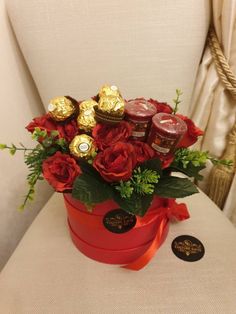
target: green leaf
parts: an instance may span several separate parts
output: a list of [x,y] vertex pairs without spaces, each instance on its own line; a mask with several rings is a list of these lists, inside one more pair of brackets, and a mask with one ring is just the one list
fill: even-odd
[[93,204],[105,201],[112,198],[112,190],[110,186],[103,181],[92,175],[85,172],[78,176],[74,182],[72,193],[72,196],[77,199],[86,204]]
[[131,197],[127,199],[128,198],[122,198],[119,193],[114,192],[114,196],[113,194],[114,199],[119,205],[122,209],[130,213],[140,216],[144,216],[150,206],[151,203],[153,198],[153,194],[151,195],[143,195],[143,196],[136,194],[138,193],[133,193]]
[[156,159],[151,159],[141,164],[140,167],[143,171],[147,169],[149,169],[155,171],[159,174],[163,173],[162,172],[161,167],[161,162],[159,158],[154,158]]
[[63,148],[67,146],[67,143],[65,139],[63,138],[60,138],[54,142],[59,146]]
[[56,130],[52,130],[50,133],[50,137],[54,138],[58,136],[59,134],[60,133]]
[[9,150],[9,151],[11,155],[15,155],[16,151],[16,147],[13,143],[12,146]]
[[54,155],[58,150],[57,147],[52,146],[48,148],[47,148],[46,152],[48,156]]
[[104,182],[104,180],[100,175],[98,171],[89,163],[84,159],[82,158],[80,158],[78,162],[80,167],[82,171],[82,173],[85,173],[90,175],[94,177],[98,180],[101,180],[101,182]]
[[18,208],[19,211],[22,212],[24,211],[25,205],[26,204],[21,204]]
[[190,180],[186,178],[182,178],[171,176],[167,177],[165,177],[161,178],[156,186],[155,191],[155,195],[156,193],[159,197],[170,198],[180,198],[188,196],[193,194],[198,193],[198,191],[196,187]]
[[202,180],[203,178],[203,176],[199,174],[200,171],[205,168],[205,165],[195,166],[190,162],[185,167],[183,164],[175,162],[174,162],[170,165],[169,169],[173,171],[177,171],[183,173],[189,177],[192,177],[196,179],[197,180]]
[[50,147],[53,143],[53,141],[50,137],[46,137],[42,142],[43,146],[47,148],[48,147]]
[[2,150],[6,148],[8,146],[5,144],[0,144],[0,150]]
[[36,140],[39,140],[41,138],[45,138],[47,136],[47,132],[46,130],[42,130],[38,127],[36,127],[35,126],[34,131],[32,135],[32,138]]

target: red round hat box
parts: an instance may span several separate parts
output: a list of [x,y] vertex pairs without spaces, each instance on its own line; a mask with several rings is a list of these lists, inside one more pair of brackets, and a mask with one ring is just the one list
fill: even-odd
[[[163,218],[163,209],[166,203],[166,199],[162,199],[155,196],[151,205],[144,217],[140,217],[136,216],[137,221],[134,227],[126,233],[114,233],[105,228],[103,222],[105,215],[112,210],[119,209],[119,205],[112,200],[107,201],[95,205],[92,212],[88,212],[84,204],[78,200],[73,198],[69,193],[64,193],[64,199],[67,210],[69,230],[73,242],[78,249],[85,255],[90,258],[103,263],[123,265],[131,263],[143,255],[151,245],[157,233],[160,224]],[[167,224],[162,234],[160,242],[163,243],[168,233],[168,224]]]

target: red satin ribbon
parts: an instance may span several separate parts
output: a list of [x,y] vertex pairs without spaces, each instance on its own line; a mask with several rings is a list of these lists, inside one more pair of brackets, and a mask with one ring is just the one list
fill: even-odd
[[163,234],[165,230],[168,226],[168,218],[164,217],[163,218],[161,222],[158,226],[158,230],[156,235],[152,243],[146,252],[141,256],[133,262],[125,266],[121,266],[124,268],[137,271],[141,269],[146,266],[153,257],[158,249],[160,247]]
[[[138,228],[150,222],[158,216],[163,216],[160,223],[158,219],[157,231],[156,235],[153,240],[151,244],[145,253],[141,256],[131,263],[121,267],[128,269],[137,271],[141,269],[146,266],[153,257],[161,245],[163,241],[164,233],[167,232],[166,228],[168,228],[168,223],[170,219],[175,219],[181,221],[190,218],[187,207],[184,203],[176,203],[175,199],[166,199],[163,205],[154,209],[153,209],[152,213],[148,214],[143,217],[137,217],[137,221],[135,227]],[[104,228],[100,221],[96,219],[94,219],[95,217],[89,213],[81,211],[76,210],[71,212],[80,220],[80,223],[84,223],[88,226],[95,228]],[[67,205],[72,208],[75,208],[67,198],[66,197]]]
[[187,219],[190,217],[186,206],[184,203],[177,204],[175,200],[173,199],[168,199],[168,207],[164,207],[158,208],[159,213],[161,211],[163,212],[163,216],[162,220],[160,224],[158,224],[157,231],[157,233],[151,244],[145,253],[137,259],[131,263],[121,267],[128,269],[137,271],[141,269],[146,266],[153,257],[160,246],[162,242],[164,233],[168,227],[168,223],[169,219],[173,219],[174,218],[179,221]]

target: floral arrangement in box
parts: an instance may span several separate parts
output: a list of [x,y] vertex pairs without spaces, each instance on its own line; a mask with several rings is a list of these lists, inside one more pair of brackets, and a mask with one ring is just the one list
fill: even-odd
[[[166,103],[162,103],[152,99],[138,98],[126,101],[122,97],[120,92],[116,86],[104,85],[100,90],[98,95],[88,100],[78,101],[68,96],[58,97],[51,100],[46,114],[33,119],[26,128],[38,143],[35,148],[30,149],[21,144],[21,146],[1,144],[0,148],[9,150],[13,156],[18,149],[24,152],[25,162],[30,170],[27,178],[29,189],[20,208],[23,210],[28,201],[33,199],[36,181],[44,179],[58,192],[64,193],[66,205],[68,209],[69,225],[73,241],[82,252],[91,257],[101,261],[131,265],[129,269],[140,269],[149,261],[150,249],[154,253],[163,240],[165,228],[170,217],[182,220],[189,217],[185,204],[176,204],[175,199],[184,197],[199,192],[191,179],[170,175],[174,172],[181,172],[191,178],[199,180],[203,177],[199,173],[205,166],[207,160],[217,163],[230,164],[227,160],[218,160],[212,157],[208,153],[189,149],[203,133],[189,118],[177,113],[180,100],[181,93],[178,89],[173,108]],[[143,251],[131,256],[126,260],[110,258],[112,252],[106,253],[103,246],[103,253],[87,251],[83,247],[90,242],[82,238],[81,231],[85,236],[94,232],[101,222],[105,229],[98,231],[98,236],[94,235],[91,245],[95,247],[94,241],[105,231],[102,241],[106,238],[107,232],[112,232],[107,249],[112,250],[110,242],[116,243],[116,238],[120,235],[122,243],[127,242],[131,243],[126,247],[116,247],[114,252],[123,249],[123,253],[117,256],[125,255],[124,250],[130,248],[133,237],[124,238],[128,231],[135,233],[138,229],[147,235],[150,231],[139,228],[139,224],[143,228],[154,221],[148,244],[143,245]],[[85,231],[81,225],[82,219],[89,226]],[[80,226],[75,224],[75,215],[79,215]],[[100,214],[101,218],[99,222],[94,219]],[[99,254],[106,257],[97,258]],[[165,216],[165,225],[162,221]],[[95,211],[96,217],[92,217]],[[157,229],[162,231],[156,233]],[[115,212],[119,208],[119,213]]]

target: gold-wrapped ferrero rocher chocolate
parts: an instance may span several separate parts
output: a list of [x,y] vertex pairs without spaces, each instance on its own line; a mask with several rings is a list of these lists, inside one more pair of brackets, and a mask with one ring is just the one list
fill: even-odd
[[100,97],[113,96],[121,96],[121,95],[117,86],[113,85],[111,86],[107,85],[103,85],[100,90],[99,93],[99,97],[102,98]]
[[76,109],[72,101],[67,98],[63,96],[61,97],[57,97],[52,99],[49,104],[48,106],[48,110],[50,115],[54,120],[59,121],[63,121],[70,117],[75,111]]
[[125,103],[121,96],[105,96],[107,97],[102,97],[99,99],[98,108],[101,111],[105,113],[111,114],[115,116],[123,116],[124,112]]
[[124,111],[125,103],[117,87],[115,86],[104,85],[100,90],[99,93],[99,97],[98,106],[94,106],[95,114],[95,120],[101,123],[112,124],[116,124],[120,122],[124,117]]
[[99,104],[95,101],[96,100],[91,99],[83,101],[82,101],[79,106],[80,112],[82,111],[82,112],[95,108],[93,107]]
[[94,106],[97,106],[98,104],[97,102],[91,99],[90,100],[82,101],[84,102],[80,103],[80,113],[77,119],[78,127],[83,130],[87,132],[91,131],[95,126],[96,124],[95,115]]
[[81,134],[74,137],[69,146],[70,152],[72,155],[78,158],[83,158],[88,159],[92,157],[96,150],[96,147],[95,147],[93,138],[85,134]]

